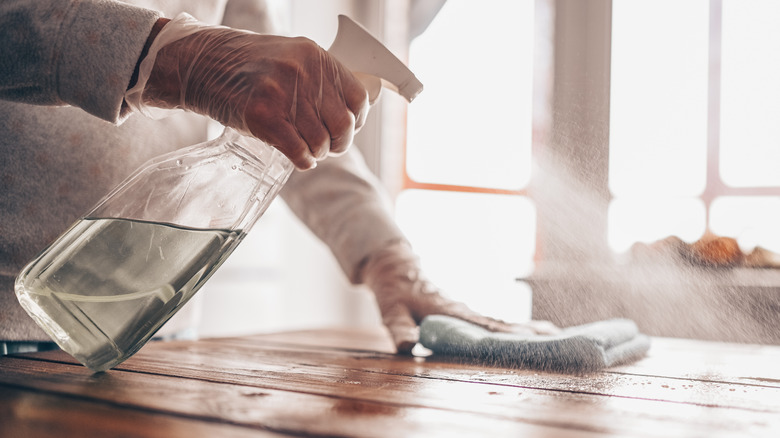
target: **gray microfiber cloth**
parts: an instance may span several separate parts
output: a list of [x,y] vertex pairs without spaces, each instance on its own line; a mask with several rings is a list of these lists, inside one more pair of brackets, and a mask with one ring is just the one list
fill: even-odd
[[612,319],[566,328],[556,335],[537,335],[491,332],[481,327],[456,318],[440,315],[432,315],[425,318],[420,325],[420,343],[437,355],[466,359],[492,365],[574,372],[593,371],[634,361],[644,356],[650,345],[650,337],[641,334],[633,321],[625,319]]

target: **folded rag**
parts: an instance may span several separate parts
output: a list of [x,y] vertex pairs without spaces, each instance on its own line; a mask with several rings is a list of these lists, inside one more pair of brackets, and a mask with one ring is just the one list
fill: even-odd
[[535,335],[492,332],[463,320],[441,315],[432,315],[425,318],[420,324],[420,343],[437,355],[454,356],[502,366],[575,372],[592,371],[634,361],[644,356],[650,345],[650,338],[641,334],[633,321],[625,319],[612,319],[566,328],[556,335]]

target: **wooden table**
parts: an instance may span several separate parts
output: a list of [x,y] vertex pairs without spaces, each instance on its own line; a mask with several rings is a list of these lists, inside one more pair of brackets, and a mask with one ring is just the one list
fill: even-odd
[[93,374],[61,351],[0,357],[0,437],[180,437],[343,436],[395,437],[424,436],[601,437],[605,436],[658,437],[780,436],[780,347],[730,344],[654,337],[648,357],[636,363],[583,376],[465,364],[440,359],[403,357],[389,354],[390,343],[384,334],[341,330],[324,330],[183,342],[151,342],[127,362],[108,372]]

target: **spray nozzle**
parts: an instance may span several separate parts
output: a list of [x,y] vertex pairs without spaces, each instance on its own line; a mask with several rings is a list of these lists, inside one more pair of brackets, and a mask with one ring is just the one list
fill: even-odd
[[402,62],[364,28],[345,15],[339,15],[338,32],[328,52],[353,72],[368,90],[369,102],[373,104],[378,97],[382,87],[387,88],[397,93],[410,102],[422,91],[423,85],[408,68],[403,62]]

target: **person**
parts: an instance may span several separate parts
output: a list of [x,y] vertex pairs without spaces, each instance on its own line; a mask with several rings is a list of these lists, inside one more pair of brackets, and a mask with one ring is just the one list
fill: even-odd
[[[497,331],[551,331],[549,324],[512,325],[474,312],[461,303],[451,301],[426,280],[410,245],[393,220],[385,192],[350,144],[365,119],[368,106],[365,89],[349,71],[309,39],[279,36],[273,5],[259,0],[166,1],[62,0],[6,1],[0,3],[0,173],[3,190],[0,200],[0,340],[4,352],[30,351],[48,344],[49,338],[20,307],[14,295],[13,282],[20,269],[126,176],[152,157],[205,140],[207,117],[252,134],[286,154],[300,171],[294,173],[280,195],[294,212],[330,248],[351,283],[367,285],[374,293],[384,322],[399,352],[409,352],[418,339],[418,322],[429,314],[444,314],[458,317]],[[197,30],[159,48],[154,43],[170,24],[170,18],[185,10],[202,22]],[[188,111],[158,120],[144,117],[137,112],[153,108],[181,108]],[[139,94],[127,94],[144,74],[146,81]],[[149,71],[140,71],[144,59],[155,59]]]

